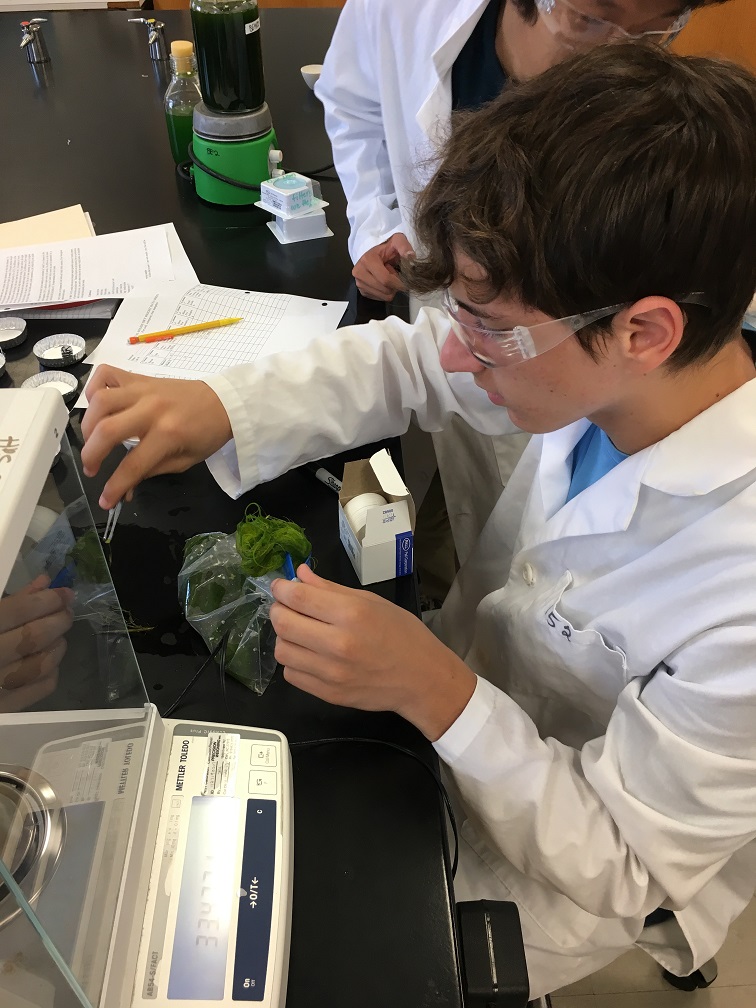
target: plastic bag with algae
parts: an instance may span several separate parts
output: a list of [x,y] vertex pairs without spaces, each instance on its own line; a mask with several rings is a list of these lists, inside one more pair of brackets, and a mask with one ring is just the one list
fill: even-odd
[[271,582],[279,577],[293,577],[293,568],[309,559],[311,547],[302,529],[294,523],[262,515],[259,508],[251,508],[234,533],[205,533],[189,538],[184,547],[184,562],[178,577],[179,598],[189,623],[198,631],[211,651],[228,631],[225,670],[258,694],[263,693],[275,671],[275,634],[269,619],[270,606],[273,600],[270,590]]

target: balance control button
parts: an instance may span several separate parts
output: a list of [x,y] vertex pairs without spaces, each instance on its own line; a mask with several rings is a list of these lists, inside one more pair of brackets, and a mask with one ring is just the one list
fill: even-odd
[[258,794],[275,795],[277,792],[277,775],[275,771],[263,770],[252,770],[249,776],[249,785],[248,789],[250,794]]
[[276,747],[272,745],[267,745],[253,744],[251,748],[250,761],[251,766],[274,767],[277,765],[277,758]]

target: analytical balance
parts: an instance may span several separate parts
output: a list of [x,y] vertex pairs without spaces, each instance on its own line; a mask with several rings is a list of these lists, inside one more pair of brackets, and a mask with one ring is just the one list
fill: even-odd
[[29,708],[16,684],[0,688],[0,1004],[5,1008],[156,1008],[251,1003],[267,1008],[281,1008],[285,1000],[290,929],[292,861],[291,764],[286,739],[275,731],[220,724],[163,720],[147,699],[127,630],[65,434],[68,413],[58,392],[10,389],[0,391],[0,583],[0,607],[42,572],[75,591],[74,622],[56,682]]

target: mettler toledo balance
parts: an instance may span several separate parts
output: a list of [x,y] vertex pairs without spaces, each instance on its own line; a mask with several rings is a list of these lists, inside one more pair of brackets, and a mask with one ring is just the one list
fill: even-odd
[[[292,860],[292,797],[290,759],[286,739],[277,732],[240,726],[161,719],[154,705],[138,702],[146,698],[109,576],[98,594],[77,593],[72,643],[58,674],[61,684],[31,712],[21,708],[18,688],[0,689],[0,1003],[5,1008],[194,1008],[245,1004],[281,1008],[285,1001],[290,931]],[[9,460],[0,471],[0,586],[6,589],[0,605],[42,572],[53,578],[61,564],[69,566],[84,535],[100,547],[65,436],[68,413],[57,391],[1,390],[0,395],[0,449]],[[70,696],[75,676],[101,678],[115,706],[109,709],[51,710],[60,696]],[[110,599],[105,611],[97,600],[103,594]]]

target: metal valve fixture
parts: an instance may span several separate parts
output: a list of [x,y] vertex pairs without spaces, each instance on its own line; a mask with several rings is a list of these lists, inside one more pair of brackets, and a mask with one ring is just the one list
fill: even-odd
[[21,21],[22,35],[20,45],[26,52],[28,63],[39,63],[48,62],[50,58],[41,31],[41,26],[48,21],[42,18],[35,18],[28,21]]
[[164,61],[169,59],[169,54],[164,34],[165,24],[153,18],[132,18],[128,19],[131,23],[140,23],[146,25],[148,29],[148,41],[150,58],[154,61]]

